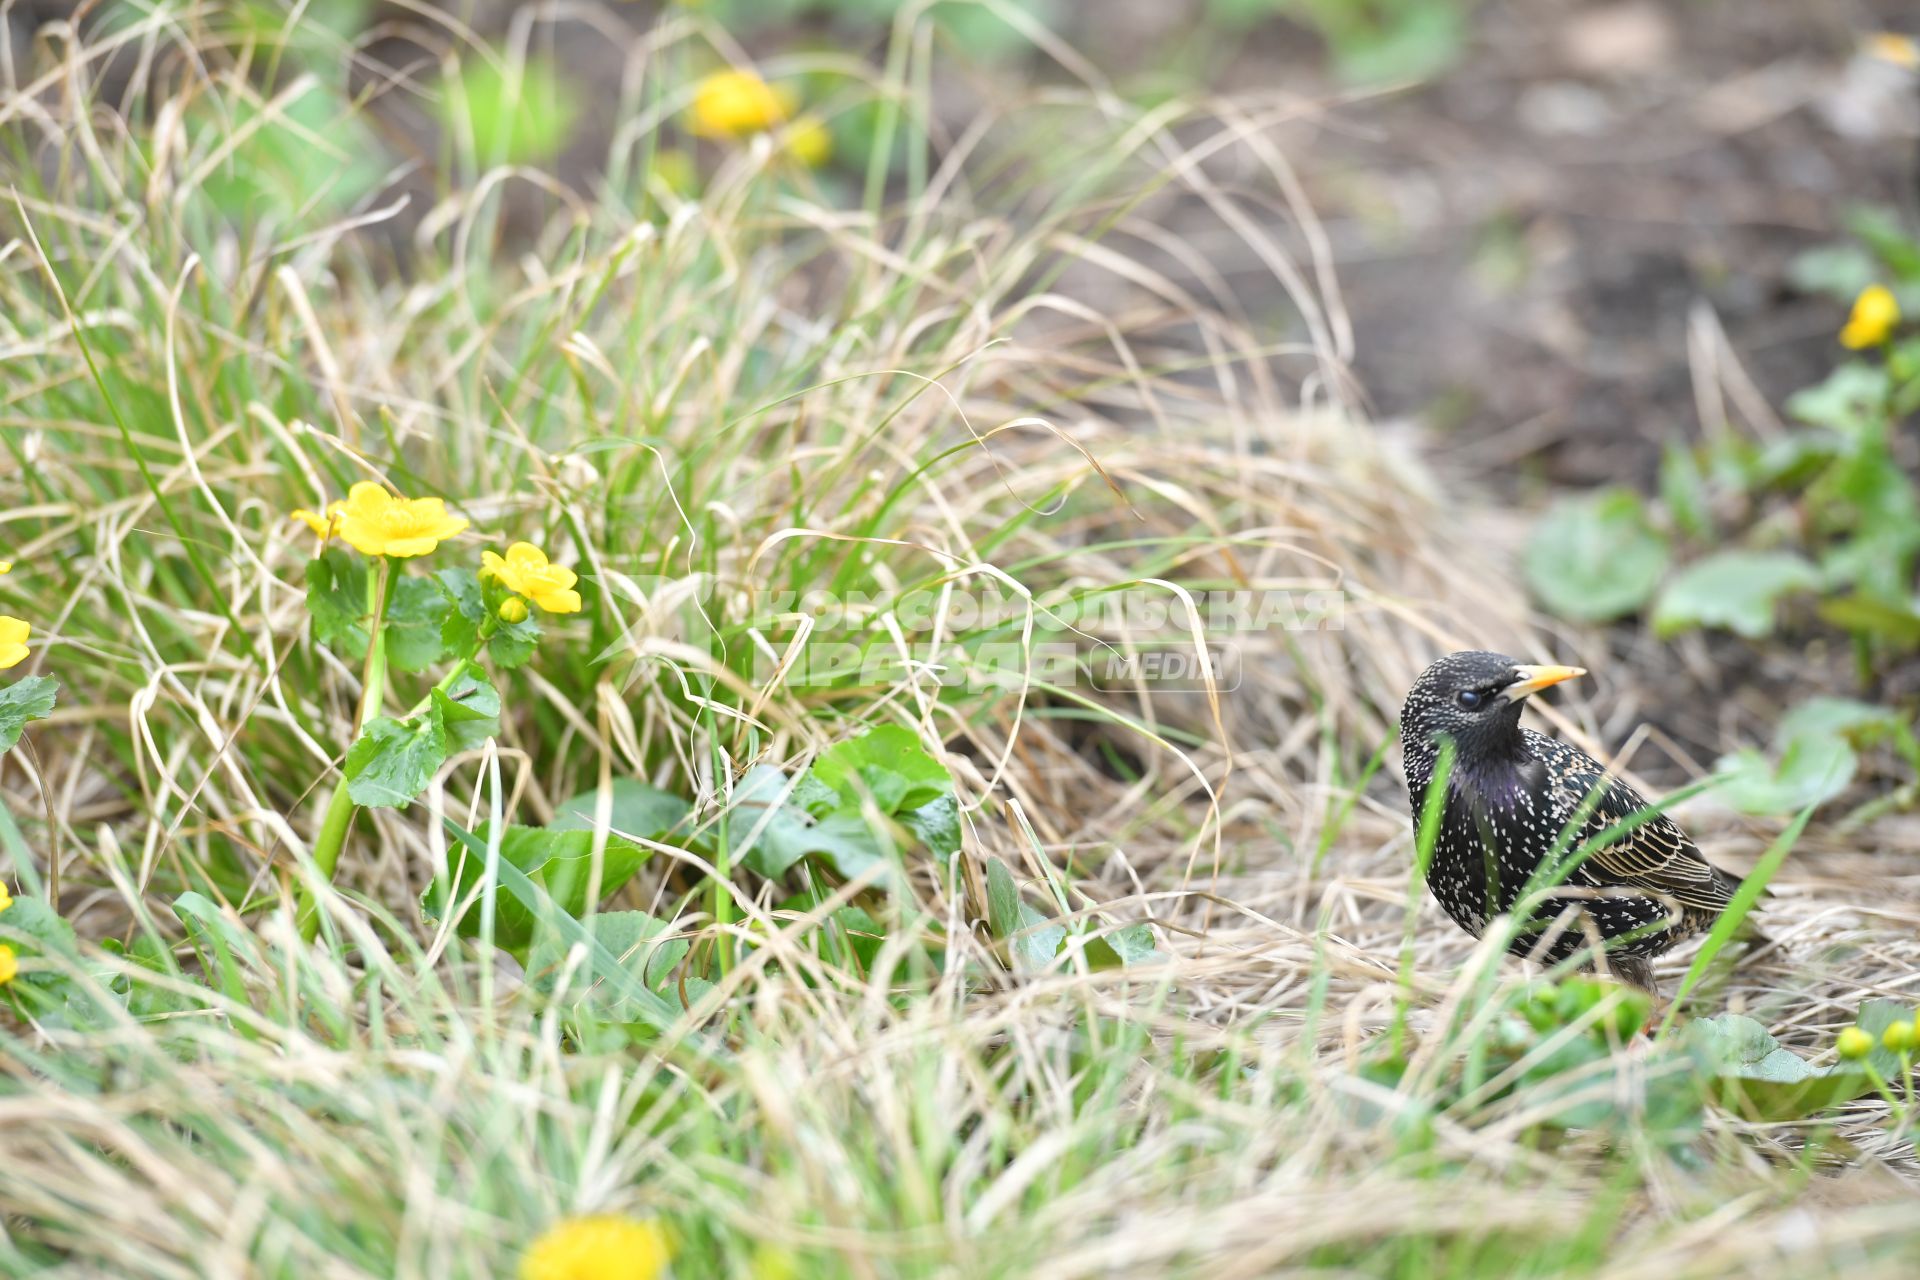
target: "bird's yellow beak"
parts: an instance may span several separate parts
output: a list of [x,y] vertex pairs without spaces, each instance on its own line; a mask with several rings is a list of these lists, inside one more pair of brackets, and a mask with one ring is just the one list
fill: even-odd
[[1501,692],[1509,702],[1517,702],[1547,687],[1587,674],[1586,668],[1556,665],[1544,665],[1530,666],[1523,665],[1514,667],[1519,679]]

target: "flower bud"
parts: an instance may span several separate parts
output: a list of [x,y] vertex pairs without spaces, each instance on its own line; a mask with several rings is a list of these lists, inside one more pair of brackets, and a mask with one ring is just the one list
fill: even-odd
[[1865,1058],[1874,1048],[1874,1039],[1870,1033],[1857,1026],[1850,1026],[1839,1033],[1836,1043],[1838,1054],[1842,1059],[1852,1061]]
[[1914,1021],[1895,1021],[1886,1028],[1882,1036],[1882,1043],[1884,1047],[1896,1053],[1906,1053],[1920,1046],[1920,1033]]
[[525,601],[516,596],[510,596],[501,602],[498,608],[498,615],[501,620],[509,624],[515,624],[525,621],[528,616],[528,607]]

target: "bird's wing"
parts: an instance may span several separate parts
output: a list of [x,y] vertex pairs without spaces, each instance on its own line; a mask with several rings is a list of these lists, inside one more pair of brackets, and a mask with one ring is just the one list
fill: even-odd
[[[1666,814],[1659,814],[1619,836],[1592,854],[1585,866],[1602,883],[1643,890],[1670,897],[1686,907],[1717,914],[1727,907],[1739,880],[1707,863],[1692,840]],[[1598,798],[1574,848],[1652,807],[1629,785],[1607,773],[1585,753],[1540,734],[1537,746],[1569,816],[1598,788]]]

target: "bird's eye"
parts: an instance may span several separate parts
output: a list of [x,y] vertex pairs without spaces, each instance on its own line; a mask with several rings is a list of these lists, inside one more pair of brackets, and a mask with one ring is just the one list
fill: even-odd
[[1456,694],[1456,702],[1463,709],[1471,711],[1477,709],[1483,701],[1483,696],[1475,690],[1462,690]]

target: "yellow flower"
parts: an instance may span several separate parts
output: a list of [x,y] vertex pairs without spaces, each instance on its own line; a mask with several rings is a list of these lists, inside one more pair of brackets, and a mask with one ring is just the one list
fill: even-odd
[[544,552],[530,543],[518,542],[510,546],[504,559],[491,551],[483,552],[480,577],[497,580],[510,591],[527,599],[548,613],[568,613],[580,611],[582,605],[581,596],[573,589],[578,575],[564,567],[550,564]]
[[16,955],[12,948],[4,944],[0,944],[0,985],[4,985],[14,979],[18,972],[18,964]]
[[1838,338],[1842,345],[1855,350],[1882,345],[1888,340],[1901,319],[1900,308],[1892,293],[1883,286],[1876,284],[1863,289],[1853,304],[1849,318]]
[[29,652],[26,642],[32,628],[26,621],[0,614],[0,670],[11,668],[26,658]]
[[4,912],[13,905],[13,900],[4,882],[0,882],[0,913]]
[[510,624],[522,623],[527,617],[529,611],[526,602],[517,596],[511,596],[500,603],[497,613],[501,620]]
[[528,1247],[521,1261],[520,1280],[654,1280],[663,1273],[671,1255],[665,1235],[656,1223],[615,1216],[590,1216],[564,1220],[546,1231]]
[[785,122],[793,109],[793,95],[788,91],[772,87],[752,71],[729,69],[706,76],[696,86],[692,110],[693,132],[708,137],[740,137],[769,129]]
[[313,533],[324,541],[332,536],[337,532],[345,507],[344,502],[336,501],[327,507],[324,515],[302,508],[291,512],[291,518],[305,524]]
[[10,572],[12,568],[12,561],[0,560],[0,576]]
[[833,151],[833,139],[831,133],[821,121],[812,117],[802,117],[788,129],[785,140],[785,153],[806,168],[818,168],[830,159]]
[[1868,38],[1865,47],[1870,56],[1912,70],[1920,69],[1920,44],[1911,37],[1891,32],[1879,32]]
[[352,486],[346,501],[329,507],[329,514],[338,514],[338,536],[363,554],[411,558],[433,552],[439,544],[466,529],[470,521],[449,514],[440,498],[399,498],[377,483],[361,482]]
[[1846,1060],[1857,1060],[1865,1058],[1874,1048],[1874,1038],[1870,1033],[1857,1026],[1851,1026],[1840,1032],[1837,1038],[1836,1045],[1839,1056]]

